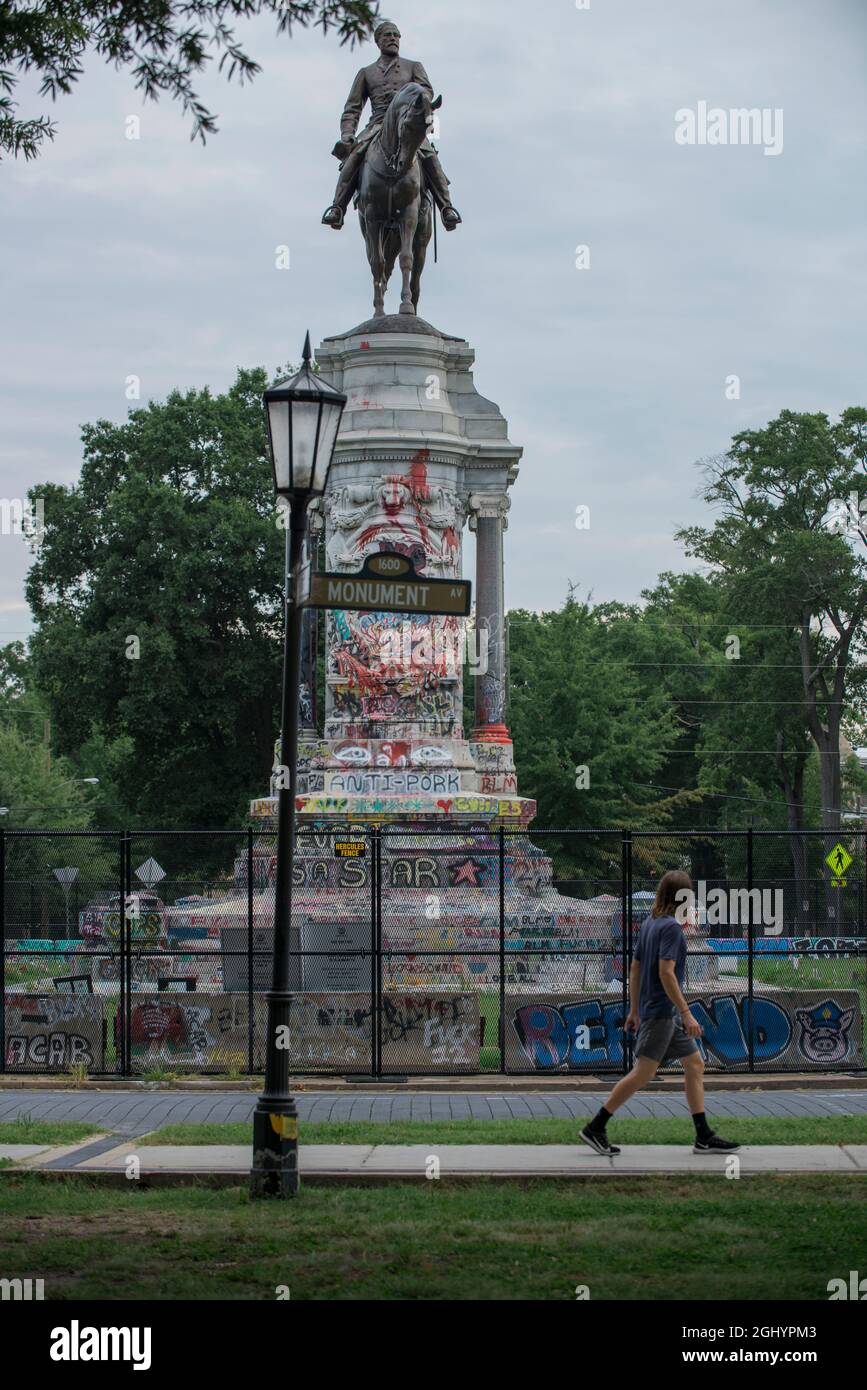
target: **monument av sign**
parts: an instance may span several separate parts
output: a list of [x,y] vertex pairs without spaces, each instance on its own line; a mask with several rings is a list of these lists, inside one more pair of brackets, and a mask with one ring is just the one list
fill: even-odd
[[410,558],[397,553],[381,552],[368,557],[362,571],[355,573],[326,573],[311,575],[309,593],[300,600],[306,607],[371,612],[412,613],[431,615],[469,617],[471,610],[471,582],[461,580],[437,580],[418,575]]

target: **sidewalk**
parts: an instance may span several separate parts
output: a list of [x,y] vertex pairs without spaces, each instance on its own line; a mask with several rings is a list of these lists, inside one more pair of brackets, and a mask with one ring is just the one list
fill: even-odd
[[[731,1156],[694,1155],[689,1145],[629,1145],[617,1158],[605,1159],[578,1145],[429,1145],[406,1146],[370,1145],[301,1146],[299,1163],[303,1181],[360,1183],[390,1181],[428,1181],[432,1158],[438,1161],[440,1178],[481,1179],[579,1178],[695,1173],[730,1174]],[[26,1170],[66,1178],[74,1175],[127,1182],[127,1161],[132,1155],[140,1162],[138,1180],[169,1185],[210,1178],[230,1186],[248,1180],[253,1152],[249,1146],[170,1146],[144,1147],[102,1139],[60,1149],[41,1149],[37,1146],[0,1146],[0,1157],[12,1158],[17,1167],[0,1169],[0,1178]],[[867,1145],[745,1146],[738,1153],[740,1176],[762,1173],[867,1173]]]

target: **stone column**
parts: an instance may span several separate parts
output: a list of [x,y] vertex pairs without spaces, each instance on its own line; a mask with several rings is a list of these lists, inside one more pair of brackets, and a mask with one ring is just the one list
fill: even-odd
[[475,677],[475,707],[476,725],[473,736],[474,741],[510,743],[510,736],[505,722],[506,666],[503,536],[511,503],[507,496],[479,494],[470,498],[470,527],[477,535],[477,551],[475,596],[478,655],[482,654],[483,631],[488,635],[487,670]]
[[[319,632],[319,614],[317,609],[306,608],[303,615],[301,680],[300,689],[300,726],[302,735],[317,736],[317,663]],[[317,571],[320,567],[318,562],[321,540],[324,530],[324,519],[318,500],[310,507],[309,520],[309,553],[313,571]]]

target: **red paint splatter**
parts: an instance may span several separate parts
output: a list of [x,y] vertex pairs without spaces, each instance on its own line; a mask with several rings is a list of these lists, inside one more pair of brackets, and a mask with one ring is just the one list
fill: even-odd
[[410,467],[408,476],[410,489],[415,497],[420,500],[426,501],[430,500],[430,490],[427,479],[427,464],[430,459],[430,452],[427,448],[417,453]]

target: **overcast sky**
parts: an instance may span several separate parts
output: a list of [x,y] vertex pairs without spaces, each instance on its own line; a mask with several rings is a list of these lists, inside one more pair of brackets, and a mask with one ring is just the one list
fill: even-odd
[[[385,10],[403,29],[403,55],[423,61],[443,102],[439,148],[465,225],[440,241],[440,265],[429,265],[422,288],[422,316],[474,345],[477,387],[500,405],[525,453],[506,540],[509,606],[556,607],[572,583],[602,599],[632,600],[664,570],[688,567],[672,533],[702,515],[695,460],[723,449],[734,432],[764,423],[785,407],[830,413],[867,401],[865,370],[865,190],[867,2],[858,0],[591,0],[587,10],[568,0],[404,0]],[[189,141],[189,122],[174,104],[143,105],[128,76],[91,59],[76,92],[58,103],[59,136],[36,163],[0,164],[0,223],[3,229],[0,496],[14,497],[46,479],[72,484],[80,471],[80,424],[126,416],[126,377],[140,376],[144,401],[179,387],[227,388],[240,364],[275,366],[297,356],[308,325],[316,343],[369,317],[372,289],[354,212],[340,236],[319,225],[338,171],[330,152],[354,74],[377,50],[349,50],[313,31],[277,41],[271,19],[239,26],[239,37],[264,69],[251,88],[229,87],[213,76],[200,85],[221,126],[205,148]],[[767,156],[762,146],[677,144],[675,112],[699,105],[783,111],[783,152]],[[20,538],[0,539],[0,641],[27,634],[29,623],[22,587],[29,556]],[[590,531],[575,530],[576,507],[591,507]],[[275,269],[275,248],[290,246],[291,270]],[[130,115],[141,116],[141,139],[124,136]],[[576,270],[577,246],[590,247],[590,269]],[[726,379],[740,377],[740,400],[726,399]],[[26,88],[25,115],[43,109]]]

